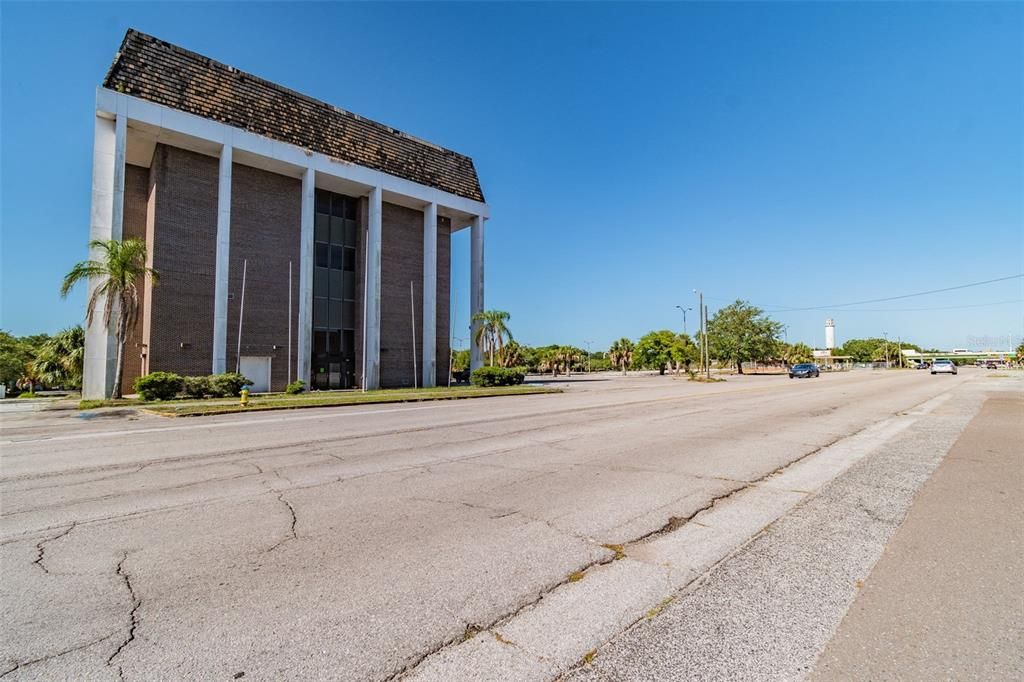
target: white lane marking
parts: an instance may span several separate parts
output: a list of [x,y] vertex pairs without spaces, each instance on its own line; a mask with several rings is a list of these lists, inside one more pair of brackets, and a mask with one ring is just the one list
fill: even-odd
[[74,440],[115,436],[127,436],[144,433],[160,433],[174,431],[231,427],[323,419],[329,419],[436,409],[444,406],[440,405],[372,410],[328,414],[323,412],[315,415],[293,415],[275,418],[271,417],[233,421],[208,423],[196,423],[184,425],[97,432],[19,440],[1,440],[0,445],[16,445],[32,443]]

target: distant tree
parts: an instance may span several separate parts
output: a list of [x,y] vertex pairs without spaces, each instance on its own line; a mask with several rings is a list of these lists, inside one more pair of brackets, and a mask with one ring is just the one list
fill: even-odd
[[0,331],[0,382],[9,387],[14,387],[23,374],[26,364],[33,360],[33,349],[27,342],[4,331]]
[[659,373],[663,375],[667,367],[672,360],[672,349],[676,339],[675,333],[669,330],[651,331],[642,337],[637,344],[635,351],[635,362],[642,367],[652,369],[658,369]]
[[44,384],[50,386],[62,386],[73,388],[81,388],[84,360],[85,333],[81,326],[77,325],[66,329],[51,337],[39,348],[33,361],[35,369]]
[[692,363],[699,360],[699,348],[689,335],[684,333],[675,335],[670,348],[670,353],[671,359],[674,364],[677,373],[682,368],[689,374]]
[[1024,340],[1016,347],[1015,354],[1015,358],[1018,363],[1024,362]]
[[100,302],[104,300],[103,325],[107,327],[114,323],[117,346],[116,369],[110,398],[121,398],[121,384],[124,362],[124,347],[128,336],[135,324],[139,313],[139,287],[147,274],[155,284],[157,277],[157,272],[146,266],[147,252],[145,241],[135,239],[121,240],[94,240],[88,245],[100,255],[100,260],[89,260],[76,263],[65,277],[60,290],[61,296],[65,297],[77,283],[93,279],[98,283],[87,301],[86,318],[87,325],[91,325]]
[[503,367],[519,367],[526,366],[525,353],[528,349],[512,339],[501,349],[499,363]]
[[487,354],[489,358],[489,365],[494,366],[495,356],[500,354],[506,340],[511,341],[513,337],[506,323],[510,318],[510,314],[504,311],[494,310],[478,312],[472,316],[472,321],[481,323],[476,331],[474,341],[483,353]]
[[795,364],[811,362],[813,359],[813,349],[809,346],[801,342],[791,344],[781,344],[779,354],[784,363],[789,367]]
[[708,339],[710,355],[717,359],[735,364],[738,373],[742,374],[742,363],[746,361],[762,361],[776,356],[782,327],[781,323],[771,319],[760,309],[745,301],[737,301],[717,311],[710,321],[708,327]]
[[464,371],[470,368],[470,349],[457,349],[452,351],[452,367],[453,371]]
[[615,366],[621,369],[623,376],[627,375],[627,368],[632,364],[635,346],[631,340],[627,338],[621,338],[612,344],[608,352],[608,357]]

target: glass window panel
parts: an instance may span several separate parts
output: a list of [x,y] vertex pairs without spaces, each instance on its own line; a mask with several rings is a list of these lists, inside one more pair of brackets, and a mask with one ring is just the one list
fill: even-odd
[[343,298],[342,279],[342,271],[338,270],[329,270],[330,275],[329,278],[330,285],[329,290],[329,297],[333,299],[340,300]]
[[356,257],[355,256],[355,248],[345,248],[344,259],[344,270],[351,271],[355,270]]
[[343,228],[343,219],[336,217],[332,217],[330,220],[330,242],[334,244],[342,244],[344,239]]
[[355,282],[355,273],[351,271],[344,271],[343,276],[344,274],[343,285],[344,285],[342,299],[356,299]]
[[342,301],[329,300],[329,327],[336,329],[340,329],[342,326]]
[[326,336],[327,332],[321,331],[315,331],[313,335],[314,343],[313,352],[316,354],[322,354],[327,352],[327,343]]
[[340,354],[341,352],[341,332],[337,331],[328,332],[329,353],[333,355]]
[[346,205],[345,216],[343,217],[353,220],[357,219],[357,200],[353,198],[348,198]]
[[355,305],[354,301],[346,301],[343,303],[344,307],[344,328],[349,329],[354,328]]
[[315,243],[315,265],[319,267],[329,267],[329,246],[325,243]]
[[343,247],[339,245],[332,245],[330,247],[330,267],[335,268],[340,270],[342,267],[342,255]]
[[329,192],[321,190],[317,190],[315,194],[315,208],[316,212],[328,214],[330,211],[330,203],[331,195]]
[[330,271],[326,268],[316,267],[314,275],[314,290],[313,292],[315,297],[328,297],[329,293],[328,284],[328,274]]
[[343,331],[343,352],[350,355],[354,353],[355,350],[354,345],[354,331]]
[[354,247],[357,243],[357,225],[355,220],[346,220],[344,228],[345,235],[344,236],[344,245]]
[[314,327],[318,327],[322,328],[328,326],[328,308],[327,303],[328,299],[322,298],[314,298],[313,323]]
[[332,215],[340,218],[344,216],[344,209],[345,197],[336,194],[332,194],[332,208],[331,213]]
[[320,242],[329,242],[329,224],[330,218],[327,214],[320,213],[315,214],[315,241]]

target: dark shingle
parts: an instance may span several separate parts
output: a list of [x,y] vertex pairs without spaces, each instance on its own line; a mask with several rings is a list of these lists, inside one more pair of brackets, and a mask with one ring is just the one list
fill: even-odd
[[477,201],[484,199],[472,160],[468,157],[418,139],[384,125],[301,94],[140,32],[130,28],[103,83],[104,87],[315,151],[348,162],[381,171]]

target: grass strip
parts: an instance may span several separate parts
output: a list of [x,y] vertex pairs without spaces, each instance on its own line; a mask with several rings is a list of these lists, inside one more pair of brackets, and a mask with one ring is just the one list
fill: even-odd
[[163,416],[202,416],[243,412],[390,403],[418,402],[551,393],[560,393],[559,389],[529,386],[512,386],[487,388],[469,387],[426,389],[394,389],[363,392],[311,393],[294,396],[280,395],[250,398],[249,406],[241,406],[237,398],[230,400],[197,400],[154,403],[135,403],[144,406],[146,412]]

